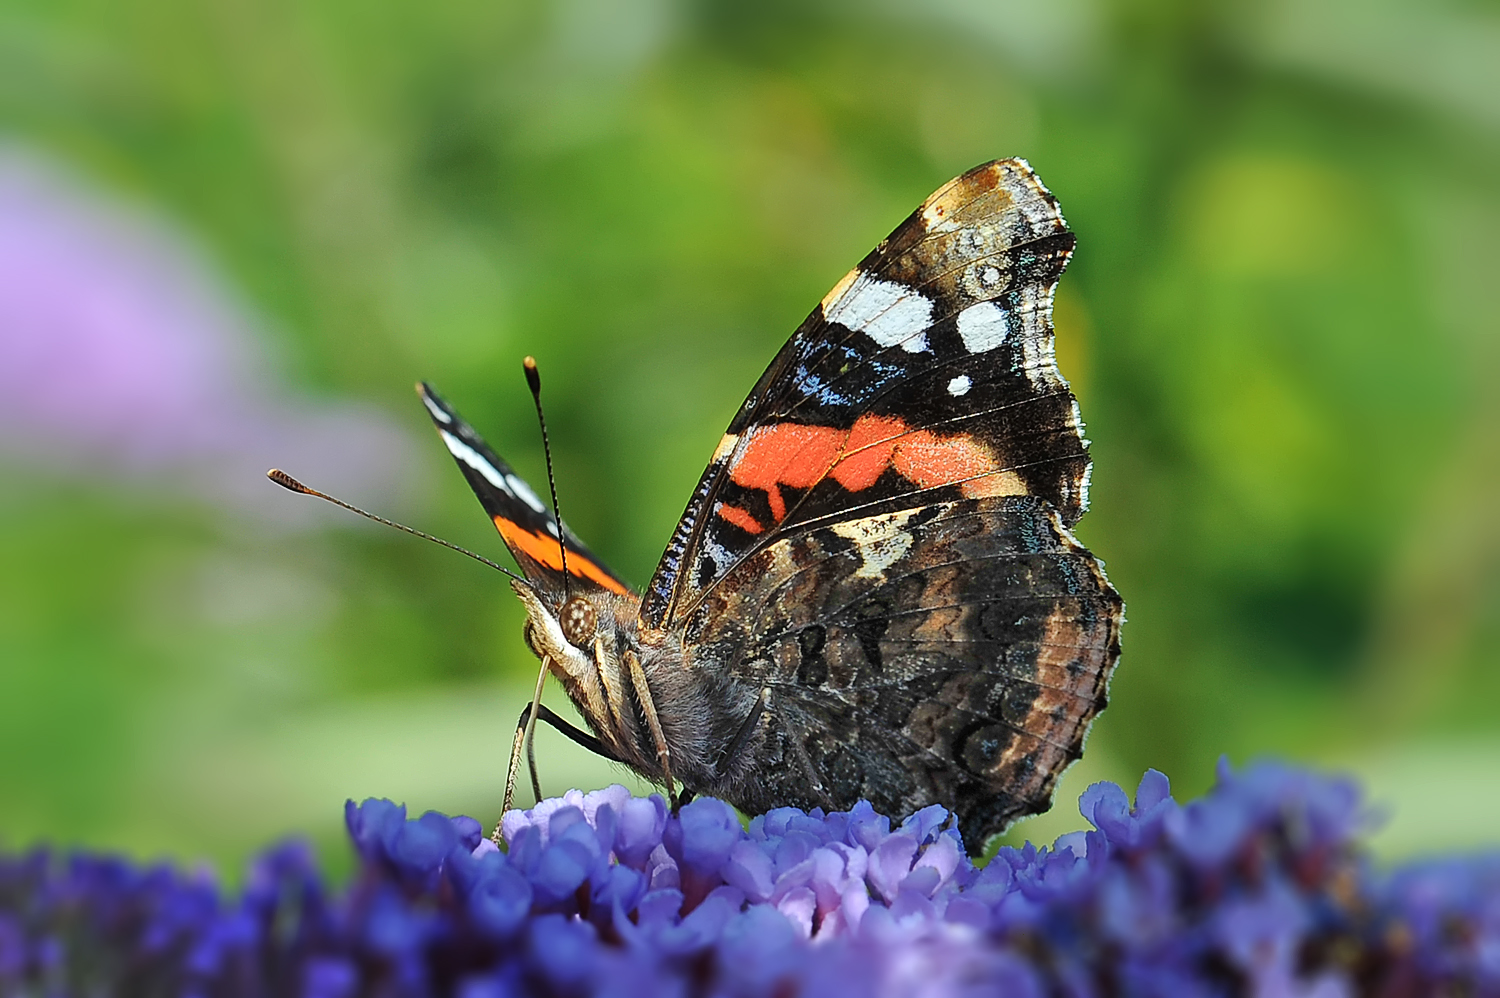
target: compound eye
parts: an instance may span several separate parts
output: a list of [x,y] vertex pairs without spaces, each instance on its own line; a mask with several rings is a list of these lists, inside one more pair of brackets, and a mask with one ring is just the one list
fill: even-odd
[[562,606],[559,616],[559,625],[563,635],[574,646],[583,647],[593,638],[597,630],[598,622],[597,612],[592,603],[582,597],[573,597]]

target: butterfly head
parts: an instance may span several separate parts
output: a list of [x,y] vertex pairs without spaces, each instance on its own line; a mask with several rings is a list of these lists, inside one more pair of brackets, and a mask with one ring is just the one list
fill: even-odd
[[629,594],[622,595],[593,587],[564,599],[561,594],[529,582],[512,581],[511,585],[527,610],[528,643],[539,656],[548,655],[556,657],[574,652],[593,656],[595,644],[602,640],[609,647],[632,642],[640,600]]
[[639,652],[635,634],[639,603],[636,597],[594,588],[560,602],[553,595],[528,583],[515,582],[511,586],[528,612],[524,638],[537,657],[545,662],[602,740],[620,755],[635,756],[634,739],[626,730],[623,691],[630,687],[624,655]]

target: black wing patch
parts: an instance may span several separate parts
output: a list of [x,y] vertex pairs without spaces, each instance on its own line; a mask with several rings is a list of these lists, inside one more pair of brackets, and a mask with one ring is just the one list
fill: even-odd
[[[429,385],[422,383],[416,388],[442,440],[529,581],[548,595],[559,599],[564,588],[558,523],[542,500]],[[628,595],[630,589],[565,527],[568,572],[575,579],[570,588],[593,586]]]

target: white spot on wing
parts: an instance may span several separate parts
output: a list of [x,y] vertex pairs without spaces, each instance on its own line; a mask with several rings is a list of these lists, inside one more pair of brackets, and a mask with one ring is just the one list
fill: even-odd
[[917,511],[911,510],[902,512],[836,524],[831,527],[834,532],[854,542],[861,559],[861,565],[854,573],[856,577],[881,579],[888,568],[908,552],[915,541],[913,536],[902,528]]
[[494,486],[504,492],[514,495],[514,491],[507,482],[505,477],[477,452],[458,437],[444,430],[438,430],[446,446],[457,459],[477,471]]
[[718,572],[723,573],[733,564],[734,558],[733,554],[722,545],[712,542],[707,542],[704,546],[704,550],[715,565]]
[[439,429],[440,434],[445,444],[454,456],[468,466],[479,472],[488,482],[503,492],[520,500],[537,512],[545,514],[548,510],[527,483],[514,474],[504,475],[463,440],[445,430]]
[[971,387],[971,379],[966,375],[961,375],[950,380],[947,386],[947,391],[954,396],[961,396],[967,393]]
[[985,301],[970,306],[957,315],[957,327],[961,338],[967,350],[972,353],[981,353],[995,349],[1002,345],[1009,333],[1009,327],[1005,313],[992,302]]
[[687,569],[692,575],[694,582],[701,587],[709,584],[711,580],[720,576],[732,566],[736,559],[735,555],[723,546],[708,539],[703,545],[700,552],[708,557],[707,565],[701,558]]
[[445,425],[451,424],[452,420],[450,416],[428,396],[424,395],[421,397],[424,404],[434,419]]
[[505,478],[508,484],[508,490],[537,512],[547,514],[547,507],[525,481],[512,473]]
[[924,331],[931,325],[933,302],[919,293],[899,283],[877,280],[861,272],[831,306],[825,306],[825,319],[862,332],[883,347],[901,346],[906,352],[915,353],[928,350],[928,343]]

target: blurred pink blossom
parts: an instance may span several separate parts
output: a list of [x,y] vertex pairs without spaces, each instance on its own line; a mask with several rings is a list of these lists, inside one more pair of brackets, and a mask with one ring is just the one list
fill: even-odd
[[163,478],[208,502],[232,504],[236,512],[291,526],[324,516],[312,503],[288,501],[263,479],[267,468],[280,465],[321,485],[391,509],[413,452],[412,440],[374,406],[311,400],[279,386],[256,318],[188,242],[159,221],[110,201],[55,164],[14,146],[0,145],[0,461],[121,483]]

